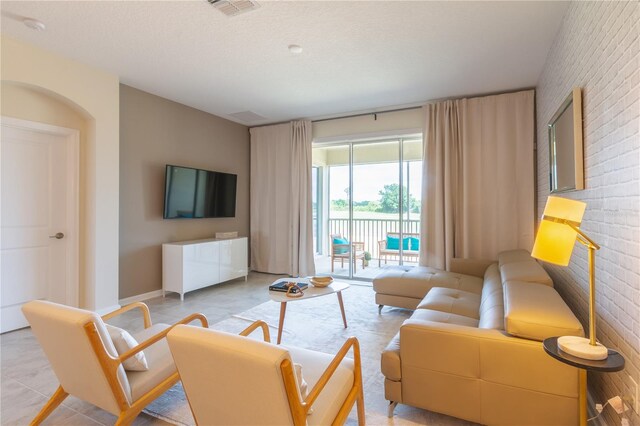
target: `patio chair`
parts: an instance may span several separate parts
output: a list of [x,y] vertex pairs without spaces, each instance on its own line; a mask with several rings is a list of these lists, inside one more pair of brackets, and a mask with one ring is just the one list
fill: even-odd
[[[242,334],[247,335],[253,328],[262,327],[265,342],[224,332],[190,326],[178,326],[169,333],[167,338],[181,378],[196,424],[203,425],[339,425],[344,423],[354,404],[357,404],[358,424],[362,426],[365,422],[364,403],[359,344],[355,337],[348,338],[335,356],[304,349],[270,344],[267,326],[263,321],[256,321]],[[354,360],[345,358],[346,353],[353,347]]]
[[[152,326],[148,308],[144,303],[133,303],[102,317],[93,312],[45,301],[37,300],[23,305],[22,310],[30,325],[35,336],[42,347],[60,383],[53,395],[32,421],[32,425],[40,424],[70,395],[88,402],[118,417],[115,425],[126,425],[131,423],[144,407],[178,382],[179,377],[165,338],[173,326],[158,323]],[[138,344],[119,354],[114,341],[118,344],[118,349],[122,351],[120,342],[112,338],[103,320],[107,320],[135,308],[142,309],[145,330],[133,335]],[[147,371],[126,371],[122,364],[127,360],[140,360],[143,349]],[[176,324],[183,324],[199,319],[203,327],[208,327],[207,318],[198,313],[188,316]]]
[[356,260],[361,258],[363,270],[365,267],[365,257],[364,242],[353,242],[350,244],[347,239],[343,238],[341,234],[330,234],[331,248],[331,272],[334,273],[334,261],[338,259],[341,261],[341,267],[344,268],[344,259],[349,260],[351,250],[353,250],[353,257],[354,271],[356,268]]

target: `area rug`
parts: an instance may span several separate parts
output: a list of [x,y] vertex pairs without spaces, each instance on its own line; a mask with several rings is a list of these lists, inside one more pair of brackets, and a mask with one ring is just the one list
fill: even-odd
[[[368,425],[414,425],[468,425],[469,423],[446,416],[402,405],[396,407],[394,419],[387,418],[388,403],[384,398],[383,376],[380,371],[380,354],[389,341],[398,331],[402,322],[410,316],[411,312],[406,310],[390,308],[385,308],[380,316],[374,301],[374,291],[368,286],[352,285],[343,295],[348,327],[344,329],[336,295],[331,295],[288,303],[282,338],[283,344],[331,353],[337,352],[347,337],[356,336],[360,341],[364,384],[366,420]],[[190,426],[195,424],[181,385],[177,384],[145,409],[145,413],[173,424]],[[237,333],[259,318],[269,324],[272,340],[276,341],[279,312],[279,303],[267,302],[210,326],[214,329]],[[358,424],[354,407],[346,424],[353,425]],[[261,340],[261,333],[257,330],[252,337]]]

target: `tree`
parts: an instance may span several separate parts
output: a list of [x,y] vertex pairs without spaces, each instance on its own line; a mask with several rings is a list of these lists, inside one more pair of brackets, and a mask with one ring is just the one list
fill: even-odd
[[336,211],[344,211],[348,209],[348,204],[347,200],[342,199],[338,199],[336,200],[331,200],[331,210]]
[[[390,184],[384,185],[383,189],[379,191],[381,197],[379,202],[380,206],[379,211],[385,213],[399,213],[399,185],[394,183],[395,184]],[[417,199],[408,196],[406,187],[403,187],[404,211],[409,211],[418,214],[420,205]]]

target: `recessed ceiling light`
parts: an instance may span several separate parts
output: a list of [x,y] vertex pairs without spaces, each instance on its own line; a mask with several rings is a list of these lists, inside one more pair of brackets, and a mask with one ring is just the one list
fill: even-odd
[[25,24],[24,25],[31,29],[38,31],[44,31],[46,27],[44,23],[38,20],[30,18],[26,18],[21,21]]
[[289,51],[294,54],[299,54],[303,51],[302,47],[298,45],[293,44],[288,46]]

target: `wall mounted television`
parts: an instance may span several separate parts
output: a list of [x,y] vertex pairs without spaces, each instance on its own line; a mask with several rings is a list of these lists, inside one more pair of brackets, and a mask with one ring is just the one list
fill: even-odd
[[238,175],[171,165],[166,165],[164,208],[163,219],[190,218],[210,218],[235,217],[237,177]]

